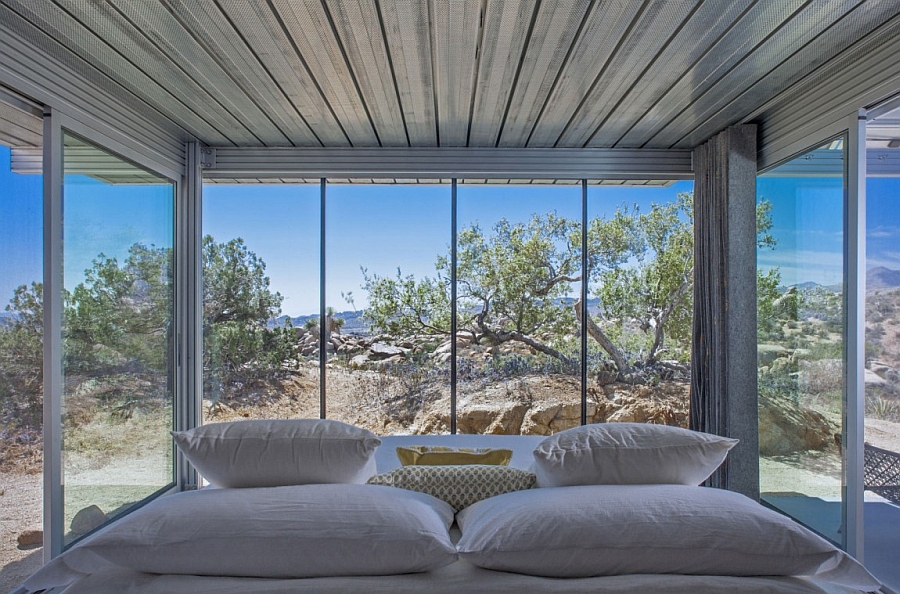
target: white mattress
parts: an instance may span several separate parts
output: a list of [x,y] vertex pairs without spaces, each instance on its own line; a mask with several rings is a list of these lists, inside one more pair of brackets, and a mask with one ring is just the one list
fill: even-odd
[[655,575],[637,575],[568,579],[546,578],[491,571],[475,567],[462,560],[430,573],[373,577],[344,577],[277,580],[272,579],[153,575],[117,568],[100,571],[81,580],[64,590],[64,594],[351,594],[457,594],[476,591],[482,594],[521,594],[539,592],[551,594],[636,593],[660,592],[694,594],[752,594],[846,594],[858,591],[835,585],[798,578]]

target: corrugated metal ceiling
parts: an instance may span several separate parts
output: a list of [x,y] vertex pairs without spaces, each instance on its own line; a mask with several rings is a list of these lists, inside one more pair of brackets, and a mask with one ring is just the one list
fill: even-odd
[[445,0],[1,0],[5,24],[54,55],[71,54],[86,62],[119,97],[210,146],[385,147],[561,147],[690,148],[731,124],[745,121],[862,37],[900,14],[900,2],[893,0]]

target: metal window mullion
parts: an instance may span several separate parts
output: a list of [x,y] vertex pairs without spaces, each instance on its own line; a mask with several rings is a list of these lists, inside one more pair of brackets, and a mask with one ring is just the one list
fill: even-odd
[[64,513],[62,451],[63,344],[62,338],[63,294],[64,287],[63,264],[63,133],[58,117],[49,109],[44,112],[43,139],[43,321],[43,457],[44,485],[43,556],[45,564],[62,552],[64,531]]
[[[177,308],[175,313],[178,342],[178,372],[176,390],[176,429],[186,430],[202,425],[203,372],[202,366],[203,354],[202,247],[202,178],[201,167],[203,147],[197,142],[190,142],[185,144],[185,175],[178,194],[180,198],[176,203],[176,237],[175,250],[176,284],[175,291]],[[179,490],[199,485],[198,473],[176,447],[176,474]]]
[[319,364],[320,418],[326,418],[326,374],[327,352],[326,347],[327,343],[326,304],[326,193],[327,183],[325,178],[320,178],[320,286],[319,351]]
[[845,312],[845,357],[844,392],[845,396],[843,449],[844,467],[843,544],[846,551],[862,562],[864,549],[864,488],[865,336],[866,196],[866,111],[860,110],[849,118],[846,158],[845,238],[844,260],[845,284],[844,298]]
[[458,180],[454,177],[451,182],[451,306],[451,346],[450,369],[450,428],[451,434],[456,434],[457,430],[457,342],[456,338],[457,334],[457,241],[458,237],[457,218],[458,203],[457,196],[458,187],[457,186]]
[[581,295],[581,307],[582,321],[580,330],[581,350],[580,366],[581,384],[581,425],[587,424],[587,327],[588,305],[588,228],[587,179],[581,179],[582,191],[582,215],[581,268],[582,272]]

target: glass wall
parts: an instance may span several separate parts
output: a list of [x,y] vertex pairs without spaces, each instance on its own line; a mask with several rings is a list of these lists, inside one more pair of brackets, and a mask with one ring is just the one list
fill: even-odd
[[65,537],[65,544],[87,533],[173,482],[173,443],[169,432],[173,427],[174,373],[174,293],[173,270],[174,226],[174,184],[70,134],[64,134],[64,278],[62,431]]
[[693,304],[693,182],[683,181],[667,187],[597,185],[588,188],[588,260],[589,272],[588,329],[588,383],[589,421],[645,422],[688,427],[689,417],[690,367]]
[[[43,332],[42,233],[42,175],[13,172],[10,148],[0,145],[0,253],[4,254],[0,262],[0,494],[0,521],[5,535],[0,544],[0,591],[11,591],[41,564],[40,542],[17,547],[17,538],[26,532],[40,530],[42,521],[42,438]],[[0,110],[11,108],[0,103]]]
[[896,552],[900,543],[900,484],[896,471],[900,463],[900,248],[900,151],[890,145],[897,145],[900,138],[900,108],[867,122],[866,252],[865,397],[865,482],[864,505],[866,529],[864,534],[866,566],[881,582],[894,591],[900,590],[900,571],[896,562]]
[[245,418],[306,418],[319,416],[319,376],[317,326],[320,296],[320,185],[252,184],[243,185],[205,184],[203,192],[203,422],[221,422]]
[[[688,425],[693,263],[692,183],[605,186],[547,182],[459,183],[454,204],[452,185],[439,182],[375,183],[371,180],[336,180],[325,185],[323,226],[321,185],[205,184],[204,190],[204,422],[248,418],[318,417],[322,403],[326,417],[369,428],[377,434],[444,433],[474,433],[547,435],[582,424],[582,395],[586,395],[585,422],[644,422]],[[589,270],[586,336],[582,335],[582,270]],[[456,255],[456,336],[451,333],[453,251]],[[320,286],[324,281],[324,325],[320,319]],[[325,369],[325,391],[320,401],[320,369]],[[588,252],[583,254],[582,231],[586,222]]]
[[457,427],[459,433],[549,434],[581,424],[581,333],[574,306],[580,303],[582,270],[581,227],[582,193],[580,185],[460,185],[458,189],[457,292]]
[[843,385],[846,362],[843,351],[846,323],[843,294],[845,285],[843,255],[845,247],[844,226],[845,172],[843,142],[838,140],[812,150],[760,176],[757,185],[758,252],[758,356],[760,476],[762,500],[796,518],[838,544],[842,542],[842,416],[846,406]]
[[[378,434],[413,433],[448,433],[450,429],[450,291],[451,189],[449,185],[328,184],[326,197],[326,325],[327,338],[326,417],[368,428]],[[320,325],[311,320],[310,330],[318,335]]]

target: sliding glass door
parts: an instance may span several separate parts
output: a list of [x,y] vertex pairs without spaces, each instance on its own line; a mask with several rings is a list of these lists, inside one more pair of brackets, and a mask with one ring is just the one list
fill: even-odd
[[174,483],[172,437],[175,392],[174,269],[174,183],[137,166],[70,133],[64,132],[62,338],[62,456],[63,518],[64,544],[70,544],[148,497]]
[[845,250],[847,241],[845,229],[845,155],[843,138],[816,148],[759,176],[757,187],[758,255],[758,354],[760,479],[762,501],[794,517],[836,543],[844,544],[844,512],[843,445],[846,441],[845,416],[847,397],[844,386],[848,360],[845,349],[847,327]]

